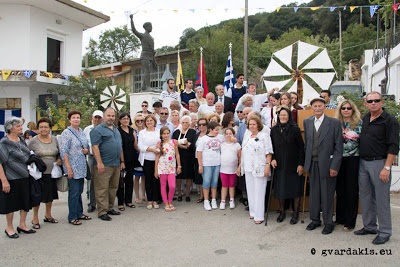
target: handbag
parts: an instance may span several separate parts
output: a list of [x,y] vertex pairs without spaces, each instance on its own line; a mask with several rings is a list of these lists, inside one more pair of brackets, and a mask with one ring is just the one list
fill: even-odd
[[57,190],[61,192],[67,192],[69,189],[68,183],[68,179],[66,175],[63,175],[63,176],[59,178],[56,180]]

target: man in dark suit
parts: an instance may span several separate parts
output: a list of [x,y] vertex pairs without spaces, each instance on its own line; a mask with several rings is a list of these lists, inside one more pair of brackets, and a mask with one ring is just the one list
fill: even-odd
[[224,113],[228,112],[229,111],[234,112],[233,106],[232,103],[232,98],[228,97],[224,95],[224,89],[223,85],[219,84],[215,87],[216,96],[215,99],[215,103],[220,102],[222,102],[224,106]]
[[313,221],[307,226],[307,230],[313,230],[317,227],[321,226],[320,211],[322,211],[323,215],[324,228],[321,234],[330,234],[334,228],[333,216],[334,198],[336,182],[336,177],[340,168],[343,152],[343,143],[342,128],[339,120],[324,115],[325,105],[325,100],[322,98],[316,98],[311,101],[311,108],[315,115],[304,120],[306,156],[304,170],[310,174],[310,219]]

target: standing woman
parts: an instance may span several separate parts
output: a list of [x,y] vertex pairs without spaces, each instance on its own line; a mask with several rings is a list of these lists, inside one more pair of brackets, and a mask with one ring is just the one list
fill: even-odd
[[291,120],[297,124],[297,109],[293,108],[292,104],[291,99],[290,93],[287,92],[283,92],[281,96],[281,106],[286,106],[291,112]]
[[342,131],[344,139],[343,146],[343,156],[341,166],[337,177],[336,190],[337,197],[336,216],[336,224],[343,224],[344,226],[343,230],[349,232],[354,229],[356,222],[358,210],[358,202],[359,189],[358,185],[359,165],[359,138],[362,127],[362,121],[360,118],[360,113],[353,101],[349,100],[343,100],[338,106],[335,117],[342,123]]
[[190,113],[190,115],[189,115],[191,119],[191,121],[190,128],[195,130],[196,132],[197,134],[199,130],[198,129],[198,124],[197,126],[198,120],[198,118],[197,113]]
[[154,174],[155,166],[155,161],[156,155],[160,154],[160,150],[157,146],[157,143],[160,142],[160,136],[159,131],[155,129],[155,127],[157,120],[155,116],[151,114],[145,117],[145,129],[140,132],[138,139],[139,140],[138,145],[140,151],[139,158],[139,163],[143,166],[144,174],[146,178],[146,191],[148,204],[147,205],[147,209],[150,210],[154,207],[155,209],[159,209],[158,203],[160,195],[160,183],[159,179],[155,178]]
[[297,110],[304,110],[304,109],[298,102],[298,94],[295,92],[290,92],[291,100],[292,107],[296,109]]
[[[137,160],[136,166],[133,173],[135,177],[134,186],[135,196],[136,200],[135,201],[136,204],[143,204],[143,201],[146,201],[145,192],[145,178],[143,172],[143,166]],[[139,132],[143,130],[144,128],[144,116],[141,114],[136,114],[134,118],[134,124],[133,122],[132,128],[133,128],[137,138],[136,142],[138,145],[138,142]],[[140,185],[140,191],[142,195],[142,198],[140,198],[139,189],[139,183]],[[140,152],[138,149],[137,153],[138,157]]]
[[78,111],[71,111],[68,115],[70,126],[63,131],[59,139],[60,153],[63,163],[64,173],[68,173],[68,183],[69,187],[68,196],[68,206],[69,210],[68,219],[69,223],[73,225],[80,225],[83,223],[79,220],[90,220],[91,217],[83,214],[82,195],[84,184],[84,179],[87,174],[87,166],[85,156],[89,151],[88,142],[83,131],[79,126],[81,121],[81,113]]
[[142,108],[142,110],[137,113],[139,113],[143,115],[144,116],[146,116],[152,113],[148,111],[148,107],[149,105],[147,101],[143,101],[141,106]]
[[0,214],[6,214],[7,226],[4,233],[10,238],[18,238],[19,236],[15,231],[13,225],[14,211],[20,211],[20,219],[17,228],[18,233],[22,232],[29,234],[37,232],[26,227],[26,219],[27,213],[30,209],[30,190],[29,175],[26,163],[30,156],[30,152],[24,141],[19,137],[22,133],[22,119],[15,117],[11,117],[4,123],[4,128],[7,135],[0,140],[0,179],[1,183],[0,200]]
[[281,94],[279,93],[275,93],[270,96],[270,102],[271,102],[273,106],[271,111],[272,113],[272,126],[276,125],[277,119],[277,112],[279,109],[281,104],[280,99]]
[[[200,193],[200,197],[197,201],[197,203],[202,203],[204,200],[203,190],[202,185],[203,181],[202,174],[199,173],[199,164],[197,158],[197,154],[195,150],[194,153],[195,157],[194,164],[194,170],[195,174],[194,179],[195,184],[199,186]],[[199,140],[208,133],[208,120],[205,118],[200,118],[198,121],[198,125],[199,131],[196,135],[195,144],[197,150]]]
[[172,138],[177,140],[178,147],[182,169],[181,168],[181,173],[177,177],[177,182],[176,180],[178,195],[178,202],[182,201],[182,179],[186,179],[186,183],[185,198],[186,202],[190,202],[190,193],[192,181],[194,178],[194,163],[195,159],[194,155],[195,151],[196,133],[195,129],[190,129],[191,119],[189,116],[182,116],[181,121],[182,129],[177,129],[173,134]]
[[202,87],[198,87],[194,90],[196,90],[196,99],[198,102],[200,107],[200,105],[206,105],[207,103],[206,99],[203,97],[204,93],[204,89]]
[[132,127],[131,128],[132,122],[129,113],[125,112],[119,116],[119,125],[118,129],[121,135],[122,141],[122,146],[124,157],[126,174],[123,180],[120,179],[120,182],[117,193],[118,203],[118,209],[121,211],[125,211],[124,202],[127,207],[131,208],[135,208],[135,206],[132,202],[133,194],[133,174],[136,163],[138,161],[137,146],[137,138],[135,133]]
[[242,155],[241,159],[242,173],[246,175],[246,185],[248,197],[250,215],[250,219],[254,219],[256,224],[260,224],[264,221],[265,205],[265,199],[267,180],[270,175],[270,166],[273,150],[270,136],[263,132],[262,133],[263,126],[260,118],[256,116],[251,116],[247,121],[247,128],[252,134],[246,135],[242,143]]
[[280,214],[276,221],[280,223],[283,221],[286,215],[285,210],[285,199],[294,199],[294,206],[292,218],[289,224],[296,224],[298,220],[300,204],[300,198],[303,194],[303,190],[304,180],[302,175],[305,157],[304,150],[304,144],[299,127],[291,120],[291,111],[285,107],[282,107],[278,113],[278,118],[277,125],[271,129],[271,136],[274,154],[273,153],[271,165],[275,169],[274,184],[274,196],[279,199]]
[[172,110],[171,113],[171,123],[173,124],[174,130],[175,131],[176,129],[180,129],[181,127],[180,120],[180,116],[179,111],[175,110]]
[[234,126],[235,118],[234,119],[234,114],[232,112],[228,111],[229,112],[226,112],[221,122],[222,129],[221,130],[221,134],[225,134],[225,129],[231,128],[235,130],[236,133],[238,126]]
[[[49,118],[42,118],[37,123],[39,134],[32,139],[28,144],[28,148],[41,158],[46,165],[47,169],[42,175],[42,178],[38,180],[41,188],[41,202],[45,204],[45,213],[44,222],[53,223],[58,223],[58,220],[54,219],[51,212],[53,199],[58,199],[58,194],[56,180],[50,176],[55,162],[59,167],[62,164],[59,152],[59,145],[56,137],[50,135],[51,128],[53,125]],[[33,208],[33,217],[32,224],[34,229],[40,229],[39,219],[38,217],[39,205]]]

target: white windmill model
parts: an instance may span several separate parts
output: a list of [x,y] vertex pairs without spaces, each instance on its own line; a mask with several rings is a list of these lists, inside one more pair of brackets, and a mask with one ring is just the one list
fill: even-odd
[[298,102],[306,105],[314,98],[320,95],[321,90],[328,90],[336,74],[332,63],[329,57],[326,49],[313,45],[299,41],[274,53],[273,53],[271,61],[263,76],[265,85],[267,89],[278,88],[282,92],[298,92]]
[[115,86],[109,86],[105,88],[103,92],[100,96],[100,102],[103,108],[106,108],[110,106],[114,108],[117,112],[123,107],[126,101],[126,93],[121,88],[117,88],[116,84]]

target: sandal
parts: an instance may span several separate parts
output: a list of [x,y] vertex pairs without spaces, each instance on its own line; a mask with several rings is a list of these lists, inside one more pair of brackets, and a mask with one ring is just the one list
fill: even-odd
[[39,221],[38,223],[33,223],[33,221],[31,222],[32,224],[32,228],[37,230],[41,228],[40,223],[39,225]]
[[136,199],[135,202],[137,204],[143,204],[143,201],[139,199]]
[[204,202],[204,198],[201,198],[197,200],[197,203],[200,203]]
[[75,225],[83,225],[81,224],[83,223],[78,220],[73,220],[69,221],[70,224]]
[[136,206],[132,203],[128,203],[130,204],[126,204],[127,207],[132,208],[136,208]]
[[255,225],[256,223],[257,225],[262,224],[263,221],[255,221]]
[[168,207],[170,207],[171,211],[175,211],[176,209],[172,204]]
[[166,207],[164,208],[166,212],[170,212],[171,210],[172,209],[168,206],[164,206]]
[[120,206],[117,208],[121,211],[125,211],[125,210],[124,206]]
[[45,216],[44,221],[44,222],[51,223],[58,223],[58,220],[57,220],[53,218],[46,218]]
[[82,216],[77,219],[80,220],[91,220],[92,218],[91,217],[84,214]]

